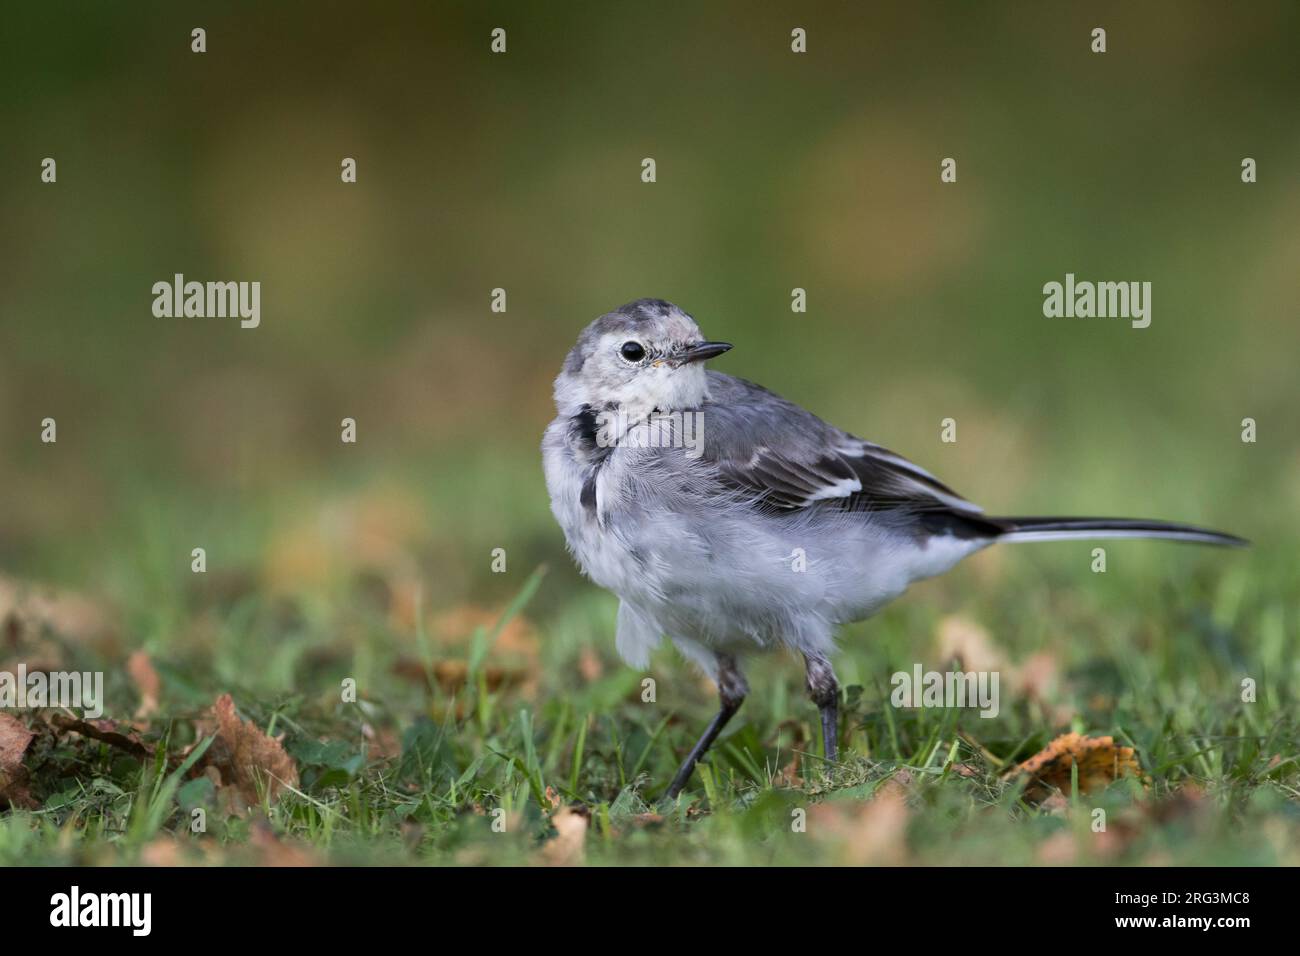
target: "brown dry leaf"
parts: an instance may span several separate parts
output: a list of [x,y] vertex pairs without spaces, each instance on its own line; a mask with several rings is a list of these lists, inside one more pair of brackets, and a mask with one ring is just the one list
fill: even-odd
[[177,838],[160,836],[152,840],[141,848],[140,855],[140,862],[142,866],[171,868],[181,866],[186,862],[182,848]]
[[114,615],[106,606],[95,600],[69,590],[0,576],[0,621],[17,621],[26,629],[37,632],[45,628],[57,635],[79,643],[108,644],[115,635]]
[[[477,629],[482,628],[490,633],[505,609],[493,609],[472,605],[463,605],[442,612],[432,617],[429,622],[429,633],[441,644],[451,646],[468,645]],[[538,656],[540,649],[540,641],[535,627],[523,615],[517,614],[502,628],[493,645],[493,652],[501,654],[516,654],[531,660]]]
[[367,743],[366,753],[368,761],[382,761],[399,757],[401,753],[401,740],[396,731],[390,727],[381,727],[377,728],[368,723],[363,723],[361,728],[362,734]]
[[15,673],[24,666],[28,673],[39,672],[48,673],[65,669],[66,658],[63,649],[53,640],[35,637],[33,629],[24,625],[15,615],[11,615],[0,624],[0,671]]
[[1050,816],[1063,818],[1069,816],[1070,800],[1060,790],[1053,790],[1039,804],[1039,810]]
[[818,804],[811,808],[807,825],[809,834],[835,851],[838,863],[849,866],[885,865],[901,865],[907,862],[906,829],[909,813],[901,786],[882,787],[870,801],[862,802],[837,801]]
[[64,655],[63,649],[55,642],[44,636],[39,625],[24,615],[20,609],[5,597],[3,579],[0,579],[0,671],[16,673],[22,665],[29,671],[55,671],[63,669]]
[[23,763],[25,753],[35,735],[20,721],[11,715],[0,713],[0,809],[12,807],[33,809],[37,806],[27,789],[27,771]]
[[[433,665],[433,678],[439,690],[449,695],[458,692],[466,685],[469,671],[468,662],[464,660],[442,660]],[[503,689],[526,688],[530,683],[530,678],[523,670],[486,663],[482,668],[482,675],[489,693]],[[393,664],[392,671],[395,675],[412,682],[428,686],[429,682],[425,665],[415,658],[401,657]]]
[[[492,647],[493,662],[482,666],[482,675],[490,692],[506,689],[516,690],[526,697],[534,696],[538,686],[540,644],[534,627],[521,616],[516,616],[502,628]],[[491,631],[503,612],[467,605],[449,610],[430,618],[429,633],[440,645],[467,649],[477,628]],[[451,656],[438,661],[431,666],[434,680],[442,693],[455,694],[465,686],[469,669],[467,656]],[[415,657],[402,656],[393,664],[393,672],[400,677],[428,685],[427,665]]]
[[603,666],[599,657],[591,647],[584,645],[580,652],[578,663],[579,672],[586,683],[592,683],[600,679],[603,674]]
[[1024,793],[1025,799],[1032,802],[1041,802],[1047,799],[1054,789],[1066,794],[1071,790],[1072,765],[1077,764],[1079,793],[1087,793],[1102,789],[1121,776],[1132,775],[1141,778],[1142,772],[1133,748],[1116,745],[1112,737],[1088,737],[1074,732],[1057,737],[1044,749],[1008,772],[1004,778],[1010,779],[1023,775],[1028,778]]
[[[217,815],[221,818],[237,817],[242,819],[249,815],[250,805],[237,787],[227,784],[220,769],[209,764],[203,768],[202,775],[212,783],[214,789],[217,811]],[[205,755],[204,764],[209,756]],[[213,746],[218,746],[215,740]]]
[[158,712],[161,687],[161,680],[148,654],[142,650],[137,650],[129,656],[126,666],[127,672],[140,694],[141,702],[135,714],[136,720],[142,720]]
[[227,853],[216,841],[208,839],[194,839],[174,836],[160,835],[141,847],[139,862],[143,866],[172,868],[184,866],[220,866],[228,861]]
[[539,862],[551,866],[573,866],[582,864],[585,859],[585,839],[589,824],[589,813],[582,808],[568,807],[561,807],[552,814],[551,821],[557,832],[557,836],[542,846],[538,853]]
[[1078,849],[1075,835],[1067,830],[1061,830],[1045,838],[1036,848],[1035,857],[1038,864],[1045,866],[1072,866],[1078,862]]
[[805,782],[799,773],[801,760],[801,754],[795,753],[789,762],[779,769],[777,773],[771,778],[771,787],[778,789],[803,789]]
[[257,852],[256,865],[274,867],[311,867],[323,865],[323,861],[312,849],[302,844],[284,841],[278,837],[269,823],[264,818],[260,818],[251,826],[249,846]]
[[[1134,849],[1144,834],[1150,833],[1153,826],[1167,826],[1176,821],[1181,830],[1197,833],[1215,825],[1212,804],[1196,784],[1189,784],[1157,800],[1141,799],[1108,815],[1105,829],[1098,831],[1087,828],[1060,831],[1043,841],[1036,851],[1037,862],[1044,865],[1069,865],[1116,862]],[[1064,818],[1081,814],[1091,822],[1092,809],[1085,805],[1074,805],[1059,791],[1051,794],[1040,806],[1052,815]],[[1158,865],[1160,860],[1145,859],[1142,865]],[[1163,866],[1172,862],[1166,859]]]
[[314,507],[301,508],[302,518],[276,531],[267,549],[261,573],[265,589],[275,595],[326,585],[337,577],[363,570],[372,570],[386,581],[409,581],[418,578],[414,546],[424,536],[427,523],[426,510],[418,495],[398,486],[374,487],[352,496],[320,502]]
[[[1061,866],[1117,862],[1149,828],[1143,822],[1149,811],[1140,805],[1131,806],[1110,815],[1103,830],[1076,826],[1058,831],[1041,842],[1035,853],[1037,862],[1042,865]],[[1068,799],[1057,791],[1044,802],[1042,807],[1051,807],[1050,814],[1064,818],[1081,815],[1090,820],[1092,811],[1086,807],[1071,805]]]
[[1037,703],[1052,727],[1067,726],[1075,714],[1075,709],[1068,701],[1069,696],[1062,693],[1062,682],[1058,660],[1054,654],[1048,651],[1041,651],[1029,656],[1021,665],[1012,668],[1007,676],[1007,684],[1015,695]]
[[1059,674],[1059,666],[1055,655],[1045,651],[1039,651],[1026,659],[1015,671],[1011,682],[1018,692],[1031,699],[1049,703],[1058,698]]
[[992,672],[1004,670],[1005,664],[1003,654],[995,646],[987,630],[969,618],[957,615],[948,615],[940,621],[937,635],[939,660],[945,664],[955,658],[964,670]]
[[154,747],[144,741],[133,726],[109,719],[79,719],[55,712],[48,717],[49,724],[59,732],[72,732],[110,745],[133,755],[142,760],[151,760],[155,752]]
[[905,798],[911,790],[915,782],[913,774],[905,768],[900,768],[883,781],[876,790],[876,794],[890,793]]
[[205,755],[205,762],[219,770],[224,784],[236,786],[241,797],[251,804],[257,803],[259,782],[273,802],[285,786],[297,787],[299,780],[296,763],[285,751],[280,739],[269,737],[250,721],[240,720],[231,696],[228,692],[218,698],[212,709],[217,725],[217,737]]
[[[435,679],[443,692],[450,694],[462,688],[467,683],[469,669],[468,662],[461,660],[444,660],[436,663],[433,668]],[[519,686],[526,678],[525,674],[517,669],[488,664],[481,669],[488,690],[494,692],[499,689]]]

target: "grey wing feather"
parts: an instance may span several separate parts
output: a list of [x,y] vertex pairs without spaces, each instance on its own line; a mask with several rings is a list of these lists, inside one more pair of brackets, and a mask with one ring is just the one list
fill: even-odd
[[903,509],[916,512],[955,512],[965,515],[979,515],[981,508],[964,499],[925,470],[881,446],[867,442],[826,423],[813,414],[753,383],[712,371],[708,374],[712,398],[703,408],[706,432],[705,453],[726,483],[756,495],[766,507],[790,511],[819,503],[855,510]]

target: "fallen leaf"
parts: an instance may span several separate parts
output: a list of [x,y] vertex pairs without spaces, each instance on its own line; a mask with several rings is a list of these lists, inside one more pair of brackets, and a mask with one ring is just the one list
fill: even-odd
[[426,830],[424,825],[406,818],[400,825],[399,830],[403,844],[410,852],[417,852],[424,838]]
[[[433,683],[445,694],[453,694],[465,687],[470,672],[467,660],[450,659],[437,661],[432,667]],[[491,664],[484,664],[481,671],[487,690],[494,693],[499,690],[523,687],[529,680],[529,676],[523,670]],[[392,671],[396,676],[429,687],[429,674],[422,662],[415,658],[402,656],[398,658],[392,666]]]
[[150,760],[154,755],[154,748],[143,740],[134,728],[110,719],[79,719],[57,712],[50,715],[49,720],[50,725],[60,732],[71,732],[106,743],[131,754],[142,760]]
[[363,723],[361,727],[362,735],[367,744],[366,753],[368,761],[382,761],[401,757],[401,741],[399,735],[390,727],[383,727],[377,728],[368,723]]
[[964,671],[999,672],[1005,668],[1005,659],[1000,650],[996,648],[987,630],[971,619],[957,615],[949,615],[941,620],[938,627],[938,654],[940,661],[946,664],[955,659]]
[[[461,660],[444,660],[436,663],[433,668],[435,679],[443,692],[450,694],[465,686],[469,672],[468,662]],[[517,669],[507,668],[488,663],[481,669],[488,690],[493,693],[499,689],[518,686],[525,678],[525,674]]]
[[36,805],[27,788],[28,776],[23,760],[34,735],[20,720],[7,714],[0,713],[0,809],[15,807],[26,809],[34,809]]
[[176,838],[168,836],[160,836],[152,840],[140,849],[140,862],[142,866],[174,868],[183,865],[185,861],[182,849],[179,842]]
[[258,784],[263,785],[272,803],[286,786],[297,787],[299,780],[296,763],[285,751],[280,739],[269,737],[250,721],[240,720],[231,696],[228,692],[218,698],[212,709],[217,725],[217,737],[205,755],[205,763],[220,770],[223,783],[235,786],[243,798],[250,804],[258,803]]
[[589,824],[589,817],[587,812],[581,808],[561,807],[552,814],[551,823],[557,832],[556,836],[541,847],[539,854],[540,862],[550,866],[573,866],[583,864],[585,857],[585,839]]
[[302,844],[284,841],[276,833],[268,821],[261,817],[251,826],[249,846],[257,853],[256,865],[275,867],[309,867],[322,865],[322,860],[312,849]]
[[377,573],[386,581],[418,581],[418,567],[413,549],[427,527],[425,507],[419,496],[397,486],[374,487],[354,495],[323,501],[301,509],[302,518],[274,532],[262,566],[263,589],[277,595],[327,585],[338,577],[369,569]]
[[1039,844],[1035,852],[1036,861],[1039,865],[1060,867],[1074,865],[1077,861],[1078,853],[1075,835],[1065,829],[1050,835]]
[[160,678],[148,654],[142,650],[137,650],[129,656],[126,666],[127,672],[140,694],[141,702],[135,714],[137,721],[151,716],[158,711],[161,686]]
[[64,662],[64,652],[57,643],[43,636],[39,626],[21,613],[16,607],[4,607],[4,595],[0,593],[0,671],[15,673],[24,666],[29,673],[37,671],[47,672],[61,670]]
[[771,780],[771,786],[776,789],[803,789],[805,782],[799,772],[802,758],[800,754],[796,753],[792,757],[790,761],[780,768]]
[[909,816],[902,785],[891,787],[881,787],[872,799],[866,802],[841,800],[816,804],[808,811],[807,832],[835,852],[839,864],[850,866],[901,865],[907,862],[906,829]]
[[[449,609],[431,617],[429,624],[429,633],[441,644],[448,646],[468,645],[476,631],[481,628],[490,633],[504,612],[502,608],[493,609],[472,605],[463,605]],[[536,630],[529,620],[521,614],[517,614],[502,627],[493,645],[493,652],[497,654],[515,654],[531,659],[536,659],[540,651],[540,641]]]
[[1142,773],[1133,748],[1116,745],[1112,737],[1087,737],[1074,732],[1057,737],[1041,751],[1015,767],[1005,775],[1005,779],[1027,778],[1023,796],[1030,802],[1043,802],[1055,790],[1068,794],[1071,788],[1072,766],[1078,765],[1078,787],[1081,794],[1102,789],[1121,776],[1130,775],[1141,777]]
[[1059,669],[1055,656],[1048,652],[1040,651],[1027,658],[1013,673],[1011,683],[1018,692],[1031,699],[1049,703],[1058,697]]
[[1040,810],[1050,816],[1063,818],[1068,816],[1070,808],[1070,800],[1059,790],[1054,790],[1042,800],[1039,806]]
[[579,653],[578,667],[580,675],[588,683],[592,683],[600,679],[603,674],[603,666],[599,657],[591,647],[584,645]]
[[0,620],[20,622],[23,626],[36,631],[45,628],[59,636],[80,643],[108,644],[115,635],[114,615],[103,603],[66,589],[0,576]]
[[876,794],[891,793],[905,798],[911,790],[915,781],[913,774],[905,768],[900,768],[892,774],[877,787]]

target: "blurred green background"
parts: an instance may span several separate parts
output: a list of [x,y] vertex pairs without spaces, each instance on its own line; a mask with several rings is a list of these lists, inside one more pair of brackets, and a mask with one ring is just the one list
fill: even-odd
[[[667,297],[694,314],[708,335],[737,343],[716,368],[759,381],[850,430],[909,455],[994,513],[1104,513],[1198,521],[1255,539],[1249,556],[1124,544],[1132,562],[1232,564],[1261,585],[1293,565],[1300,498],[1296,297],[1300,196],[1295,4],[1054,4],[429,4],[29,5],[6,13],[0,60],[0,569],[116,595],[146,636],[165,630],[166,593],[187,585],[191,546],[257,592],[318,590],[347,561],[402,562],[431,607],[505,600],[539,561],[552,565],[541,606],[583,588],[549,514],[536,445],[551,413],[550,382],[580,328],[597,315],[637,296]],[[1151,281],[1153,324],[1043,318],[1041,287],[1069,271],[1081,279]],[[191,279],[262,282],[262,327],[243,331],[235,320],[153,317],[151,285],[178,272]],[[1082,568],[1088,548],[1054,544],[1010,560]],[[491,548],[508,549],[509,580],[488,573]],[[359,443],[340,444],[339,420],[357,418]],[[809,54],[790,53],[791,27],[807,29]],[[508,29],[508,53],[490,55],[489,31]],[[939,161],[957,158],[958,183],[940,184]],[[1090,29],[1107,28],[1109,52],[1090,53]],[[341,158],[357,158],[359,182],[340,183]],[[39,443],[43,417],[58,420],[57,445]],[[1240,182],[1242,157],[1259,161],[1259,183]],[[39,181],[43,157],[58,159],[58,184]],[[489,311],[490,289],[508,290],[508,313]],[[207,29],[207,54],[189,52],[192,27]],[[807,314],[790,312],[791,288],[808,290]],[[943,418],[958,420],[958,443],[939,442]],[[1258,444],[1239,440],[1245,416],[1258,420]],[[656,158],[658,182],[640,182],[640,160]]]

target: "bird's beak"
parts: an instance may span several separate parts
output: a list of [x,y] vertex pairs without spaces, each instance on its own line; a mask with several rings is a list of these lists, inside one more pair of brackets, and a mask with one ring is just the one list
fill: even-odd
[[678,365],[682,365],[707,360],[722,354],[732,348],[731,343],[721,342],[709,342],[705,341],[691,345],[677,354]]

